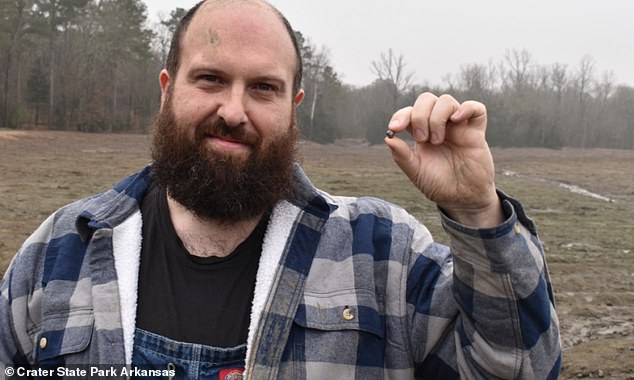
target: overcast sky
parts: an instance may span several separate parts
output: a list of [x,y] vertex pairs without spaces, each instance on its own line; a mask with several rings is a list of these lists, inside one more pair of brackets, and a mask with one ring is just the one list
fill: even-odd
[[[603,71],[614,71],[616,82],[634,86],[634,0],[541,0],[525,1],[503,0],[377,0],[321,0],[317,1],[271,0],[272,4],[285,14],[295,29],[300,31],[316,45],[329,47],[332,65],[346,84],[367,85],[374,79],[370,66],[372,61],[389,48],[404,56],[410,70],[415,71],[415,82],[441,86],[447,73],[457,74],[461,65],[469,63],[486,63],[491,59],[495,62],[501,61],[507,49],[527,49],[538,64],[564,63],[574,70],[584,55],[589,55],[594,59],[596,76],[600,77]],[[198,1],[145,0],[151,19],[157,19],[158,11],[167,14],[175,7],[189,8]]]

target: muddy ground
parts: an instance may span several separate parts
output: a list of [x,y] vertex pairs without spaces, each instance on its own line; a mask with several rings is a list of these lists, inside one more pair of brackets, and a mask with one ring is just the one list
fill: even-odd
[[[537,220],[545,247],[556,295],[565,351],[562,378],[634,379],[634,151],[596,150],[494,149],[498,185],[508,193],[522,200],[531,216]],[[148,137],[144,135],[105,135],[58,132],[0,130],[0,275],[6,269],[11,257],[31,231],[51,212],[70,201],[104,190],[124,176],[135,171],[149,161]],[[328,191],[343,195],[370,195],[382,197],[403,205],[428,225],[438,240],[445,241],[434,206],[421,198],[393,164],[385,146],[368,147],[356,141],[340,141],[327,147],[302,142],[300,150],[305,169],[317,185]]]

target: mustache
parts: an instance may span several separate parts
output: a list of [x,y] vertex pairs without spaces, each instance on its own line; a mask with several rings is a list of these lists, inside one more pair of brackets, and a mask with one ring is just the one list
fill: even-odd
[[197,141],[202,141],[205,137],[210,136],[218,137],[239,142],[243,144],[254,146],[258,146],[261,140],[260,135],[255,132],[248,130],[244,125],[230,126],[222,119],[218,118],[219,119],[206,121],[200,124],[196,130],[196,137]]

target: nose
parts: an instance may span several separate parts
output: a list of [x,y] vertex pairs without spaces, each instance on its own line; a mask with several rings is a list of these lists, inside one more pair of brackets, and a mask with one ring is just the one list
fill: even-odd
[[246,92],[237,86],[232,86],[221,101],[217,114],[228,126],[238,126],[246,123],[248,119],[246,113],[244,101],[245,101],[244,96]]

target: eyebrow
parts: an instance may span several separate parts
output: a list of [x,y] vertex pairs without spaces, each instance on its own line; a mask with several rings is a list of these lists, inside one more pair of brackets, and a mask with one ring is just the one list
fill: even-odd
[[221,70],[202,65],[197,65],[199,66],[194,66],[189,69],[186,74],[187,78],[191,79],[195,79],[196,76],[203,73],[210,74],[215,74],[223,76],[223,75],[227,75],[226,73]]

